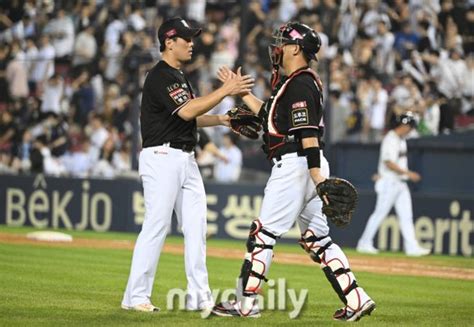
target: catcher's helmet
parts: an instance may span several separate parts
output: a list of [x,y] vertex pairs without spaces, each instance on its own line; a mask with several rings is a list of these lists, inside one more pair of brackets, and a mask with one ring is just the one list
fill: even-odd
[[270,55],[273,65],[279,65],[281,62],[282,47],[286,44],[295,44],[299,45],[308,60],[318,60],[316,55],[319,51],[321,46],[321,40],[317,32],[312,29],[307,25],[296,22],[291,22],[283,25],[273,33],[273,37],[274,41],[270,47]]
[[396,126],[404,125],[408,125],[414,128],[417,126],[417,122],[416,118],[412,112],[411,111],[407,111],[407,112],[397,117],[396,122],[397,122]]

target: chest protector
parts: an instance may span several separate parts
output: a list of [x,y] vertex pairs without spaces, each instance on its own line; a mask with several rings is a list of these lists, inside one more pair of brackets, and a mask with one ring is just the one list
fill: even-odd
[[[279,102],[285,95],[289,83],[297,76],[301,74],[309,74],[312,78],[320,94],[320,102],[322,108],[322,85],[320,79],[311,68],[305,68],[297,71],[287,77],[284,77],[279,83],[274,86],[271,97],[262,106],[259,115],[263,122],[263,127],[264,133],[263,138],[264,144],[262,147],[268,158],[272,158],[274,153],[280,148],[290,143],[296,144],[295,142],[300,143],[293,135],[289,135],[286,131],[279,130],[277,126],[277,114]],[[323,120],[321,117],[320,125],[319,138],[322,137],[323,125]],[[295,146],[301,146],[299,143]],[[297,149],[294,151],[301,150],[303,149]]]

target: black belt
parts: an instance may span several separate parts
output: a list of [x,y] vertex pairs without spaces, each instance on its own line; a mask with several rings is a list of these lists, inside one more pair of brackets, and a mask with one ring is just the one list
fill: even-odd
[[181,150],[185,152],[190,152],[194,151],[194,148],[195,146],[191,144],[185,144],[171,143],[168,145],[172,148]]
[[169,142],[171,143],[160,144],[156,146],[168,146],[175,149],[181,150],[185,152],[190,152],[194,151],[194,149],[195,145],[190,144],[174,143],[173,143]]
[[275,159],[276,161],[280,161],[284,155],[292,153],[296,153],[298,157],[301,157],[306,156],[304,152],[302,151],[297,151],[295,152],[290,152],[284,153],[274,156],[269,160],[271,160]]

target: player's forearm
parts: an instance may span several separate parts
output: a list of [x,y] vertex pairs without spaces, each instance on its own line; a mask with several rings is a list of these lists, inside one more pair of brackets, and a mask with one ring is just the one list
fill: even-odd
[[[318,153],[319,151],[319,142],[317,137],[308,137],[302,139],[302,146],[305,151],[308,149],[313,148],[317,148]],[[317,184],[321,182],[325,179],[321,174],[320,161],[320,157],[319,159],[319,166],[317,166],[309,168],[310,175],[314,183]],[[311,160],[307,153],[307,160]]]
[[203,115],[196,118],[197,123],[197,127],[209,127],[223,125],[223,115]]
[[253,94],[249,92],[249,93],[242,97],[242,99],[245,103],[252,111],[254,113],[255,113],[257,116],[260,110],[260,109],[264,102],[258,98]]
[[204,150],[210,153],[214,156],[218,158],[222,158],[223,156],[222,154],[215,144],[211,142],[209,142],[204,146]]
[[387,167],[388,168],[398,174],[403,175],[407,174],[411,171],[403,169],[397,165],[397,164],[392,161],[387,160],[386,162],[385,160],[385,164]]
[[220,88],[207,95],[193,99],[192,99],[182,108],[178,111],[178,115],[184,120],[189,121],[204,114],[210,110],[214,107],[227,95],[224,89]]

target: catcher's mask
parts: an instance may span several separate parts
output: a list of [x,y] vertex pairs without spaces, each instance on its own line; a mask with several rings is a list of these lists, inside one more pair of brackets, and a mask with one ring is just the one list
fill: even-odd
[[312,29],[307,25],[295,22],[290,22],[282,26],[273,33],[273,42],[269,47],[269,54],[273,66],[280,66],[282,63],[284,45],[291,44],[295,44],[299,45],[308,61],[313,60],[318,60],[316,55],[319,51],[321,46],[321,40],[317,32]]

